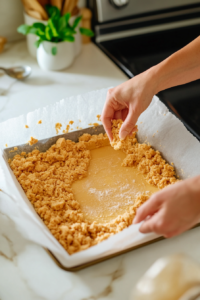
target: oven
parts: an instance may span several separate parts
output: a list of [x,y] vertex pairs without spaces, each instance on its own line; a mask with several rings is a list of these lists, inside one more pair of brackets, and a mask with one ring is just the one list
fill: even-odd
[[[96,33],[95,40],[96,45],[130,78],[140,73],[157,64],[167,57],[187,44],[200,35],[200,0],[137,0],[95,0],[88,3],[93,12],[94,18],[93,23],[93,27]],[[162,91],[158,95],[161,101],[165,103],[171,112],[173,112],[196,137],[200,140],[200,80]]]

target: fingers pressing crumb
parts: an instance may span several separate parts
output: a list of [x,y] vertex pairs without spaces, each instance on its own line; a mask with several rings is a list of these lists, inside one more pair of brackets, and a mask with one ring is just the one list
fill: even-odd
[[112,123],[113,142],[111,144],[114,148],[116,150],[122,149],[127,155],[122,164],[122,166],[127,167],[137,167],[140,172],[144,174],[146,179],[148,183],[157,187],[161,189],[171,184],[174,184],[177,180],[175,172],[174,167],[168,164],[162,157],[159,151],[155,151],[150,145],[138,143],[135,137],[135,133],[133,133],[132,137],[128,136],[123,140],[120,140],[119,135],[119,131],[123,122],[122,120],[113,120]]
[[39,119],[38,124],[42,124],[42,120],[40,120]]
[[31,137],[29,141],[28,142],[30,146],[31,144],[31,146],[37,143],[38,141],[38,139],[36,139],[32,137]]
[[29,128],[29,126],[27,125],[25,125],[25,128]]
[[59,132],[60,129],[61,131],[62,124],[61,123],[57,123],[55,124],[56,134],[60,133]]

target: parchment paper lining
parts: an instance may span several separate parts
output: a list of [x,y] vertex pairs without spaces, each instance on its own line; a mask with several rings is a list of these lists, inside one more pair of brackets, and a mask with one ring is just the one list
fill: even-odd
[[[159,236],[152,234],[142,235],[138,229],[140,225],[133,225],[105,241],[84,251],[75,254],[70,256],[52,235],[48,229],[36,213],[20,186],[10,168],[7,162],[7,158],[13,156],[18,152],[9,153],[10,149],[0,151],[0,187],[4,193],[0,192],[0,210],[11,217],[18,229],[26,238],[39,244],[49,249],[65,267],[73,267],[123,250],[152,240]],[[71,119],[75,122],[73,127],[80,126],[85,129],[89,123],[97,122],[96,116],[101,113],[106,98],[107,88],[99,91],[95,91],[82,96],[72,97],[45,108],[40,109],[25,116],[9,120],[0,124],[1,142],[1,147],[7,143],[10,146],[15,146],[26,143],[30,136],[46,140],[32,146],[26,146],[27,150],[34,149],[37,145],[41,151],[48,145],[53,144],[57,138],[67,135],[59,135],[52,139],[50,138],[55,135],[55,123],[59,122],[63,124],[63,128]],[[179,120],[169,112],[165,105],[159,101],[158,97],[154,97],[150,106],[140,117],[138,121],[138,126],[139,130],[138,135],[139,142],[148,142],[156,149],[160,151],[169,163],[174,162],[177,173],[182,179],[200,174],[200,144],[196,138],[190,134]],[[102,130],[102,127],[98,127],[89,129],[96,134]],[[29,127],[29,131],[28,136],[24,128],[25,122]],[[79,132],[73,133],[76,140],[80,132]],[[42,119],[42,125],[37,125],[38,120]]]

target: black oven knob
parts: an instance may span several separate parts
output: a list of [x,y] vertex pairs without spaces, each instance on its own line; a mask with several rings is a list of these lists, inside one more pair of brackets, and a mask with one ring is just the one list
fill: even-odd
[[130,0],[110,0],[110,2],[114,7],[119,9],[122,8],[128,4]]

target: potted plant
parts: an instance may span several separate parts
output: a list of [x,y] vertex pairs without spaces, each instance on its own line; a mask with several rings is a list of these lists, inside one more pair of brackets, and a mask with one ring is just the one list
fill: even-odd
[[[70,22],[71,14],[67,13],[62,16],[60,10],[56,6],[46,5],[46,10],[48,14],[49,18],[46,25],[40,22],[36,22],[31,25],[24,24],[18,27],[17,31],[25,35],[30,34],[35,34],[37,37],[37,41],[34,43],[37,48],[37,60],[39,65],[42,69],[51,70],[60,70],[66,68],[71,65],[74,59],[75,55],[74,43],[77,32],[76,31],[81,20],[82,16],[77,17],[71,25]],[[91,30],[81,27],[79,27],[80,34],[92,37],[95,34]]]

